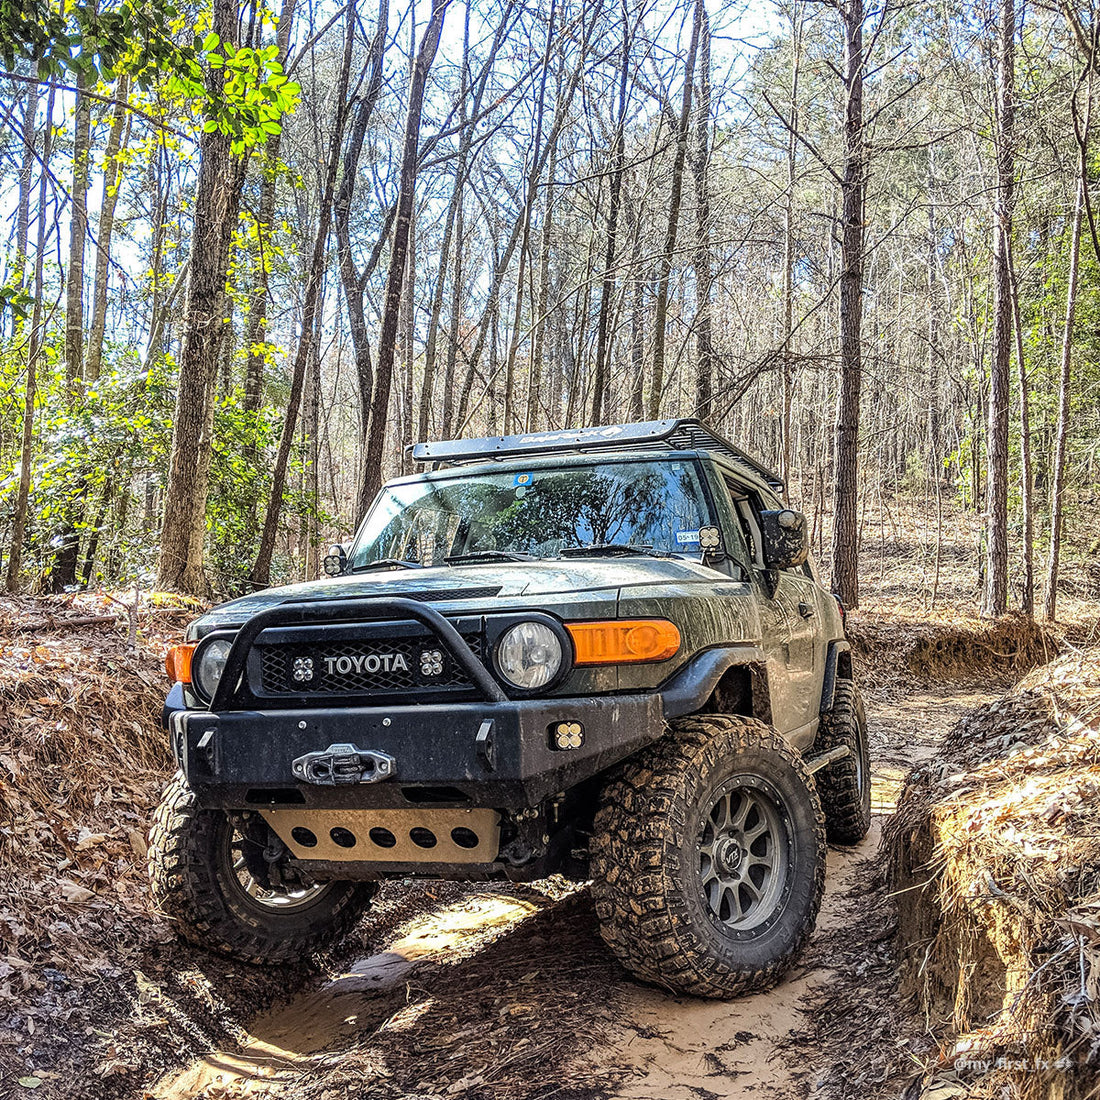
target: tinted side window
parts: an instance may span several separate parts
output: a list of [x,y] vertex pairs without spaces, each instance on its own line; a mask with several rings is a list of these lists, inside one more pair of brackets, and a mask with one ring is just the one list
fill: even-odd
[[746,507],[746,489],[733,479],[723,474],[723,480],[730,497],[733,513],[738,525],[737,529],[743,542],[744,560],[751,563],[760,564],[758,536]]

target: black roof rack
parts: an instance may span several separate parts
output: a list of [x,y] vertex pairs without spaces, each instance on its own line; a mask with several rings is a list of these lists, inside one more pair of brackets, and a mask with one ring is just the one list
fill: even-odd
[[783,481],[776,474],[694,418],[677,418],[630,424],[472,439],[417,443],[408,449],[415,462],[459,464],[496,458],[575,451],[588,452],[601,450],[628,449],[663,445],[676,450],[707,450],[723,455],[779,491],[783,490]]

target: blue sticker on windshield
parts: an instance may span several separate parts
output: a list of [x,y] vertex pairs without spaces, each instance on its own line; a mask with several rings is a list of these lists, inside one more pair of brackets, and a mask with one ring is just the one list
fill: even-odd
[[515,487],[531,485],[532,477],[532,473],[520,473],[515,475],[514,482]]
[[675,536],[677,544],[684,545],[699,544],[700,539],[698,530],[677,531]]

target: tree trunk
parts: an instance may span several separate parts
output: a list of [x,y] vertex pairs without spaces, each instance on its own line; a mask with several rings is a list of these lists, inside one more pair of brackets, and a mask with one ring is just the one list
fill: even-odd
[[622,187],[625,164],[625,119],[630,61],[631,35],[626,4],[623,0],[622,9],[622,43],[616,123],[612,149],[612,164],[602,286],[598,324],[598,333],[591,408],[589,422],[593,425],[603,424],[607,409],[609,370],[608,334],[612,300],[616,284],[614,268]]
[[404,448],[414,442],[413,419],[413,388],[415,328],[416,267],[417,245],[416,214],[415,206],[410,221],[410,232],[402,299],[400,323],[404,391],[402,404],[401,439],[402,472],[408,472],[404,467]]
[[386,288],[370,422],[365,450],[364,496],[374,497],[381,485],[387,421],[403,280],[407,256],[416,185],[420,126],[426,80],[437,50],[444,19],[450,0],[432,0],[432,14],[421,42],[410,87],[401,166],[397,212]]
[[540,411],[544,350],[549,300],[551,237],[554,187],[557,159],[557,149],[552,147],[548,163],[541,232],[539,278],[531,360],[527,410],[525,430],[529,432],[536,431],[541,420]]
[[463,200],[460,195],[458,202],[456,239],[459,243],[456,249],[455,262],[452,277],[452,289],[450,313],[451,321],[446,364],[446,376],[442,422],[442,436],[450,439],[454,424],[454,403],[458,348],[463,336],[464,284],[464,258],[465,250],[462,246],[465,229],[465,213]]
[[[256,412],[262,404],[264,375],[268,287],[270,260],[268,251],[275,214],[277,172],[281,142],[281,132],[267,137],[260,169],[262,173],[261,191],[257,225],[257,247],[252,269],[252,284],[249,300],[247,334],[247,354],[243,405],[246,411]],[[283,0],[277,28],[278,63],[284,64],[287,56],[297,0]],[[254,446],[249,457],[255,462],[256,453]]]
[[[232,235],[236,226],[247,159],[232,154],[230,137],[216,130],[203,134],[200,143],[201,158],[195,201],[190,271],[172,445],[163,516],[157,583],[159,588],[195,593],[205,592],[207,584],[203,568],[201,531],[205,528],[206,492],[200,488],[203,451],[212,444],[205,432],[211,378],[215,375],[223,326],[222,307]],[[238,17],[237,0],[214,0],[212,29],[221,41],[236,45]],[[207,91],[216,101],[222,94],[224,69],[211,69],[206,77]]]
[[1011,293],[1008,253],[1011,241],[1014,196],[1014,48],[1016,17],[1015,0],[1001,0],[996,133],[997,184],[994,217],[993,261],[993,345],[991,362],[987,441],[986,566],[981,611],[984,616],[1001,616],[1007,609],[1008,531],[1008,451],[1010,371],[1012,336]]
[[27,373],[23,407],[18,488],[12,522],[12,535],[5,586],[9,592],[18,592],[28,508],[32,469],[34,408],[36,395],[38,360],[43,342],[43,310],[44,304],[43,281],[46,230],[47,184],[52,145],[52,124],[56,90],[51,86],[47,96],[37,205],[38,209],[36,251],[34,279],[34,300],[30,335],[27,344]]
[[711,56],[711,27],[703,0],[699,0],[702,10],[700,39],[699,94],[696,112],[696,144],[692,161],[696,206],[696,246],[693,259],[696,287],[696,308],[695,327],[697,362],[695,401],[696,416],[708,421],[713,411],[714,361],[712,326],[712,296],[713,276],[710,245],[711,215],[709,183],[711,104],[710,62]]
[[788,499],[791,470],[791,412],[793,393],[793,352],[792,348],[794,303],[793,278],[795,243],[795,204],[797,135],[799,123],[799,100],[798,96],[804,15],[804,6],[797,2],[792,9],[791,64],[791,94],[789,106],[790,122],[788,130],[786,155],[787,185],[784,207],[784,241],[783,288],[784,330],[782,384],[782,442],[780,472]]
[[17,286],[23,287],[29,239],[30,211],[33,171],[36,161],[37,135],[37,113],[40,97],[38,84],[31,84],[28,88],[23,117],[23,153],[18,174],[18,189],[16,219],[16,246]]
[[88,77],[81,70],[76,77],[77,92],[74,120],[73,175],[71,194],[69,265],[66,288],[65,346],[67,399],[71,401],[84,374],[83,353],[83,296],[85,241],[88,229],[87,200],[91,130],[91,100],[85,93]]
[[[528,185],[528,199],[524,207],[522,236],[516,283],[514,316],[511,337],[507,353],[503,426],[503,434],[510,434],[514,428],[520,428],[519,417],[515,410],[514,379],[516,358],[520,336],[525,272],[529,256],[530,228],[541,170],[541,163],[537,172],[532,166],[532,177]],[[536,118],[536,125],[533,149],[541,148],[545,108],[546,85],[555,30],[556,0],[551,0],[545,48],[542,61]]]
[[[429,437],[435,385],[435,369],[437,354],[439,328],[458,207],[461,203],[464,181],[456,166],[455,183],[448,209],[443,238],[440,251],[424,353],[424,369],[417,425],[418,441],[426,441]],[[463,90],[460,94],[465,96],[465,63],[463,69]],[[455,248],[456,254],[461,251],[461,245]]]
[[[360,156],[368,127],[383,86],[385,53],[388,33],[389,13],[388,0],[381,0],[369,57],[370,73],[367,88],[358,104],[345,149],[341,182],[336,195],[333,212],[339,267],[352,340],[358,390],[360,429],[365,439],[369,429],[374,380],[370,339],[363,299],[366,278],[373,269],[375,256],[361,275],[356,268],[350,233],[350,217]],[[370,502],[361,469],[357,484],[356,518],[362,516]],[[389,233],[390,222],[388,216],[374,255],[380,255],[382,245]]]
[[1013,261],[1013,251],[1010,246],[1008,254],[1019,395],[1021,508],[1023,517],[1023,575],[1021,585],[1021,610],[1031,619],[1034,615],[1034,489],[1032,468],[1029,384],[1024,351],[1022,322],[1020,312],[1018,286]]
[[305,291],[299,341],[295,357],[290,388],[280,441],[272,473],[271,492],[256,560],[249,577],[250,584],[256,588],[267,587],[282,508],[288,466],[295,435],[306,371],[310,362],[325,266],[325,255],[333,211],[336,178],[348,109],[347,94],[356,21],[354,7],[348,9],[344,51],[335,99],[335,112],[324,189],[320,207],[318,224]]
[[519,241],[526,219],[526,212],[534,201],[536,189],[551,148],[556,144],[567,118],[572,101],[585,67],[596,22],[602,11],[602,0],[596,0],[586,11],[588,22],[583,28],[577,59],[564,94],[559,94],[556,101],[554,123],[543,147],[536,152],[520,217],[516,220],[499,260],[494,267],[486,305],[483,310],[477,340],[467,362],[467,369],[459,399],[454,427],[454,431],[461,431],[465,424],[470,395],[480,359],[488,333],[487,321],[499,307],[501,286]]
[[318,524],[320,501],[319,465],[320,453],[321,338],[324,312],[319,309],[308,374],[303,431],[307,457],[304,480],[307,505],[304,521],[303,578],[309,579],[317,575],[319,570],[319,533]]
[[839,296],[839,320],[841,377],[835,436],[834,505],[835,509],[832,556],[832,587],[847,608],[857,608],[859,599],[858,572],[858,462],[861,374],[861,350],[865,175],[863,121],[864,17],[863,0],[851,0],[840,9],[844,32],[844,81],[846,97],[844,132],[845,163],[842,186],[841,265]]
[[648,279],[647,274],[643,269],[642,230],[640,219],[635,213],[632,205],[628,205],[628,217],[632,224],[630,228],[633,239],[630,268],[632,285],[631,306],[631,366],[632,382],[628,410],[628,420],[632,422],[640,421],[643,416],[645,352],[645,290]]
[[931,474],[938,484],[943,475],[943,451],[942,428],[939,401],[940,342],[940,310],[938,290],[938,262],[936,238],[936,208],[934,198],[935,183],[930,150],[927,178],[928,228],[927,251],[927,351],[929,436],[932,453]]
[[1087,163],[1082,150],[1081,174],[1078,178],[1071,232],[1066,308],[1062,342],[1058,411],[1054,458],[1051,475],[1051,503],[1050,540],[1044,606],[1044,619],[1052,622],[1056,620],[1058,579],[1060,560],[1060,546],[1064,516],[1064,476],[1070,409],[1072,350],[1079,268],[1079,246],[1082,221]]
[[128,78],[124,75],[119,78],[114,94],[119,102],[115,106],[105,154],[102,197],[97,236],[98,243],[93,294],[93,311],[89,336],[85,376],[90,381],[98,380],[100,374],[105,331],[111,242],[113,232],[115,211],[120,187],[118,155],[128,137],[132,116],[124,107],[128,94]]
[[647,414],[650,420],[658,419],[664,384],[665,350],[669,287],[674,257],[682,193],[682,184],[690,127],[690,117],[694,80],[694,72],[698,51],[703,11],[703,0],[696,0],[690,44],[685,69],[683,93],[677,132],[669,202],[669,214],[663,252],[660,257],[655,312],[653,350],[653,374]]

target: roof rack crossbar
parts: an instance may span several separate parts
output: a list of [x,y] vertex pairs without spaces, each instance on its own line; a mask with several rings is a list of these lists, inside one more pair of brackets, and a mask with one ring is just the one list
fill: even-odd
[[412,460],[419,463],[444,463],[453,465],[516,456],[664,446],[679,450],[704,449],[723,455],[779,491],[783,488],[783,481],[765,466],[694,418],[677,418],[630,424],[483,438],[418,443],[407,448]]

